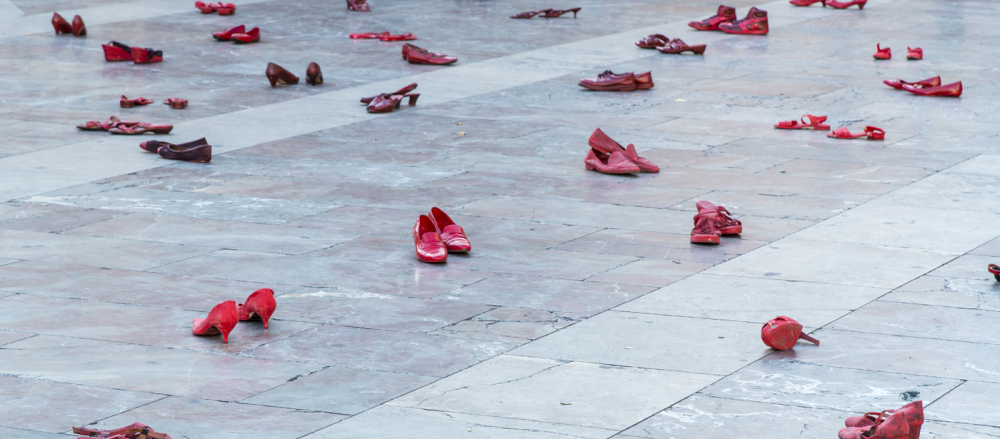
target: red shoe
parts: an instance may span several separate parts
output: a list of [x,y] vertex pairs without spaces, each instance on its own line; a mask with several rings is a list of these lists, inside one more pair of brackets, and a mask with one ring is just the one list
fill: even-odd
[[721,232],[714,227],[716,213],[709,211],[703,211],[698,213],[694,217],[694,227],[691,232],[690,242],[702,244],[720,244]]
[[319,65],[315,62],[311,62],[307,67],[306,76],[306,82],[311,85],[315,86],[323,83],[323,76]]
[[840,439],[907,439],[911,437],[908,425],[904,416],[896,415],[885,416],[886,411],[879,413],[875,421],[875,425],[868,427],[848,427],[841,429],[838,435]]
[[722,206],[717,206],[710,202],[705,200],[696,202],[697,212],[708,211],[716,212],[715,228],[723,235],[734,235],[742,233],[742,225],[740,221],[730,217],[731,213]]
[[717,14],[709,18],[699,22],[693,21],[688,24],[692,28],[703,31],[720,30],[720,24],[735,21],[736,19],[736,13],[735,8],[723,5],[720,5],[718,9]]
[[106,61],[112,62],[115,61],[129,61],[133,60],[132,52],[130,47],[116,41],[112,41],[107,44],[102,45]]
[[578,7],[566,10],[549,10],[545,11],[544,18],[557,18],[567,13],[572,12],[574,16],[574,20],[577,16],[577,12],[582,8]]
[[82,125],[77,125],[77,129],[95,131],[101,130],[106,131],[112,128],[123,126],[132,126],[140,124],[140,122],[134,121],[122,121],[112,115],[106,122],[94,121],[89,121]]
[[637,90],[641,90],[650,89],[656,85],[652,82],[651,72],[644,72],[646,73],[635,74],[635,81]]
[[227,31],[221,31],[212,34],[214,38],[219,41],[231,41],[233,34],[241,34],[246,32],[245,25],[242,24]]
[[467,252],[471,251],[471,245],[462,227],[458,225],[442,210],[436,207],[432,207],[429,217],[434,225],[437,232],[441,238],[449,252]]
[[604,154],[612,155],[616,153],[620,153],[624,155],[626,159],[638,167],[643,172],[655,173],[661,169],[656,165],[644,158],[638,156],[633,144],[629,144],[628,147],[623,147],[600,130],[598,127],[589,138],[588,143],[593,149]]
[[387,95],[405,95],[409,93],[417,88],[417,83],[413,83],[395,92],[391,93],[382,93],[378,95],[374,96],[361,98],[360,102],[362,103],[369,104],[380,96]]
[[199,163],[207,163],[211,161],[212,151],[212,146],[207,144],[195,145],[192,142],[187,144],[177,145],[168,144],[164,146],[160,146],[156,152],[162,157],[167,159],[187,161]]
[[881,60],[886,60],[891,59],[891,49],[887,47],[888,48],[882,49],[880,46],[880,42],[877,45],[877,52],[872,56],[876,59]]
[[244,303],[238,305],[238,316],[240,321],[257,320],[262,320],[265,328],[268,328],[268,321],[275,311],[277,304],[275,299],[273,290],[268,288],[263,288],[254,292],[246,299]]
[[423,49],[409,43],[404,43],[401,53],[404,60],[409,60],[409,53],[414,50],[424,52],[433,56],[442,57],[446,57],[447,55],[442,54],[434,52],[427,51],[426,49]]
[[175,144],[153,140],[140,143],[140,148],[148,152],[156,153],[160,147],[190,148],[196,146],[207,145],[207,142],[205,138],[201,138],[194,141],[181,144]]
[[635,43],[638,47],[646,49],[654,49],[658,47],[664,46],[670,42],[670,39],[660,34],[653,34]]
[[924,88],[936,87],[941,85],[941,80],[939,75],[935,77],[916,82],[909,82],[901,80],[884,80],[883,82],[887,85],[893,88],[898,90],[902,90],[904,85],[913,85],[918,86]]
[[377,96],[374,100],[371,101],[366,109],[370,113],[378,113],[391,112],[400,108],[401,102],[404,97],[409,97],[409,106],[415,106],[420,94],[416,93],[404,94],[406,95],[385,94]]
[[279,65],[269,62],[265,73],[272,87],[274,87],[278,84],[293,85],[298,83],[299,78]]
[[825,0],[790,0],[790,4],[797,6],[807,7],[810,6],[815,3],[820,2],[822,3],[825,8],[826,5],[824,1]]
[[349,34],[349,38],[354,39],[379,39],[383,36],[387,36],[390,35],[390,32],[385,32],[381,33],[369,33]]
[[77,37],[86,36],[87,33],[85,25],[82,19],[79,15],[75,15],[71,27],[73,35]]
[[779,350],[788,350],[793,348],[798,339],[804,339],[817,345],[821,344],[818,340],[806,334],[802,333],[802,325],[790,317],[780,316],[769,321],[763,325],[761,332],[761,339],[769,347]]
[[[923,406],[922,401],[916,401],[895,410],[886,410],[885,412],[897,415],[902,415],[906,422],[909,432],[908,439],[918,439],[921,428],[924,421]],[[845,422],[845,427],[869,427],[875,425],[880,413],[876,412],[871,412],[861,416],[849,417]]]
[[234,4],[230,3],[223,5],[221,2],[214,6],[219,15],[231,15],[235,13],[236,7]]
[[370,12],[370,8],[368,4],[367,5],[367,0],[347,0],[347,6],[348,10],[356,11],[361,12]]
[[960,97],[963,91],[962,83],[960,82],[934,87],[924,87],[914,84],[905,84],[901,87],[905,90],[918,95],[925,96],[950,97]]
[[585,88],[596,91],[632,91],[637,89],[634,73],[616,74],[609,70],[606,70],[598,75],[596,78],[589,78],[581,79],[578,85]]
[[999,266],[995,264],[989,264],[988,267],[988,271],[995,276],[996,280],[1000,283],[1000,266]]
[[866,126],[863,133],[854,134],[850,133],[849,129],[845,127],[833,131],[826,137],[841,139],[854,139],[864,137],[868,140],[884,140],[885,131],[879,128],[870,126]]
[[921,48],[914,48],[912,49],[908,47],[907,59],[910,60],[921,60],[923,57],[923,52]]
[[386,42],[393,41],[404,41],[415,40],[418,38],[411,33],[409,33],[398,35],[393,35],[386,33],[388,34],[379,36],[380,41]]
[[193,319],[193,334],[200,335],[212,335],[222,333],[224,343],[228,343],[228,335],[239,321],[238,317],[238,313],[235,301],[230,300],[216,305],[211,311],[205,319]]
[[858,5],[859,9],[863,9],[868,0],[854,0],[846,1],[842,2],[837,0],[824,0],[824,6],[829,6],[838,9],[845,9],[849,7],[854,5]]
[[133,62],[136,64],[140,64],[162,62],[163,58],[163,54],[162,51],[149,48],[132,47],[131,50]]
[[656,50],[668,54],[680,54],[688,51],[696,55],[703,55],[704,52],[707,46],[703,44],[702,45],[690,46],[685,43],[681,39],[677,38],[666,45],[661,47],[657,47]]
[[236,43],[245,44],[260,41],[260,33],[259,28],[256,27],[246,33],[242,33],[232,34],[232,40]]
[[753,35],[765,35],[769,32],[767,12],[754,7],[752,7],[745,18],[734,22],[727,22],[719,24],[719,30],[732,34]]
[[174,109],[185,109],[188,103],[188,100],[180,98],[169,98],[164,101],[164,104],[170,105]]
[[196,1],[195,3],[195,7],[200,10],[203,14],[208,14],[216,12],[216,11],[215,7],[210,4],[206,4],[200,1]]
[[156,432],[150,427],[144,424],[137,422],[122,428],[111,430],[105,430],[91,429],[83,427],[73,427],[73,434],[82,435],[86,437],[91,437],[115,439],[125,439],[129,438],[134,439],[171,439],[170,435]]
[[419,261],[434,263],[446,261],[448,254],[448,250],[440,235],[436,231],[435,226],[430,218],[425,215],[420,215],[413,229],[413,233],[416,250],[416,255]]
[[149,132],[156,134],[167,134],[172,130],[173,126],[169,124],[162,124],[158,125],[143,123],[139,123],[134,125],[128,125],[120,124],[116,127],[108,129],[109,132],[113,134],[128,135],[140,135]]
[[153,102],[153,100],[142,97],[136,99],[130,100],[124,95],[122,95],[120,101],[120,107],[125,108],[130,108],[134,107],[138,105],[142,106],[147,105]]
[[404,55],[405,59],[412,64],[446,65],[455,63],[457,59],[456,57],[452,57],[442,54],[431,52],[408,43],[405,44],[410,48]]
[[531,11],[519,13],[513,16],[510,16],[510,18],[519,19],[528,19],[532,18],[536,15],[542,13],[546,13],[553,10],[550,8],[545,9],[538,11]]
[[73,27],[62,16],[57,13],[54,13],[51,22],[55,30],[56,35],[63,33],[69,34],[74,32]]
[[626,157],[622,152],[614,152],[609,155],[599,151],[597,151],[592,148],[585,158],[585,168],[606,174],[632,174],[641,172],[640,168]]
[[[788,121],[782,121],[773,126],[778,129],[800,129],[823,130],[827,131],[830,130],[830,125],[822,124],[827,120],[827,116],[815,116],[807,114],[801,117],[799,121],[794,120]],[[806,118],[810,119],[809,124],[805,123]]]

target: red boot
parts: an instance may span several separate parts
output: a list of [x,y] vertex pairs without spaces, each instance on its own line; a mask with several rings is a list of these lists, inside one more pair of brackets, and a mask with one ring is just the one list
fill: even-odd
[[227,343],[229,334],[239,321],[238,317],[238,313],[235,301],[230,300],[216,305],[211,311],[205,319],[193,319],[193,333],[197,335],[213,335],[222,333],[223,337],[223,342]]
[[723,5],[720,5],[717,10],[717,14],[709,18],[699,22],[693,21],[688,24],[689,26],[698,30],[708,31],[713,30],[720,30],[720,24],[735,21],[736,19],[736,13],[735,8]]
[[263,288],[254,292],[246,299],[244,303],[238,305],[238,315],[240,321],[257,320],[262,320],[265,328],[268,328],[268,322],[277,306],[273,290],[268,288]]

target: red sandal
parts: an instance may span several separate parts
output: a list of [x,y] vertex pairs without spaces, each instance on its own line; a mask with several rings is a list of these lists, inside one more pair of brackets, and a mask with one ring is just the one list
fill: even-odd
[[884,140],[885,131],[879,128],[870,126],[866,126],[863,133],[853,134],[846,127],[835,130],[826,137],[842,139],[854,139],[864,137],[868,140]]
[[707,244],[720,244],[721,232],[715,228],[716,212],[705,210],[697,213],[694,217],[694,227],[691,232],[690,239],[690,243]]
[[82,427],[73,427],[73,433],[79,435],[83,435],[88,438],[102,438],[111,439],[115,438],[132,439],[172,439],[168,434],[156,432],[150,427],[144,424],[137,422],[122,428],[110,430],[101,430]]
[[174,109],[185,109],[188,103],[188,100],[180,98],[169,98],[164,101],[164,104],[170,105]]
[[[830,130],[831,126],[822,124],[827,120],[828,116],[817,116],[806,114],[801,117],[799,122],[795,120],[787,121],[782,121],[773,126],[778,129],[800,129],[821,130],[826,131]],[[807,117],[809,119],[809,123],[804,122]]]
[[156,134],[168,134],[172,130],[173,126],[169,124],[164,124],[158,125],[143,123],[139,123],[134,125],[127,125],[119,124],[117,127],[108,129],[109,132],[113,134],[128,135],[140,135],[149,132]]
[[769,347],[779,350],[788,350],[793,348],[798,339],[803,339],[819,345],[820,341],[802,332],[803,326],[792,318],[784,316],[780,316],[769,321],[763,325],[761,332],[762,341]]
[[391,93],[381,93],[377,95],[369,97],[364,97],[360,99],[361,103],[369,104],[370,103],[379,97],[385,95],[405,95],[411,92],[417,88],[417,83],[413,83],[401,89]]
[[706,49],[706,45],[702,44],[702,45],[690,46],[678,38],[671,41],[667,44],[661,47],[657,47],[656,50],[668,54],[680,54],[688,51],[696,55],[702,55]]
[[89,121],[82,125],[77,125],[77,128],[81,130],[100,131],[106,131],[112,128],[120,126],[132,126],[137,125],[141,122],[133,121],[121,121],[115,116],[111,116],[106,122],[94,121]]
[[923,52],[921,48],[912,48],[907,47],[908,52],[906,58],[909,60],[921,60],[923,57]]
[[999,266],[995,264],[989,264],[988,267],[988,271],[995,276],[996,280],[1000,283],[1000,266]]
[[891,59],[891,49],[888,47],[884,49],[880,47],[880,43],[877,43],[877,52],[872,57],[878,60],[887,60]]
[[647,37],[641,40],[636,42],[635,45],[641,48],[648,49],[655,49],[666,45],[670,42],[669,38],[663,35],[659,34],[652,34]]
[[153,100],[142,97],[135,99],[130,100],[124,95],[122,95],[120,101],[120,107],[125,108],[130,108],[134,107],[138,105],[142,106],[147,105],[153,102]]
[[573,19],[577,18],[577,12],[581,10],[580,6],[572,9],[564,10],[551,10],[545,11],[544,18],[557,18],[567,13],[572,12],[574,16]]
[[742,233],[742,225],[740,221],[731,217],[731,212],[721,206],[717,206],[707,200],[697,201],[696,206],[698,212],[707,211],[714,211],[716,214],[715,227],[723,235],[734,235]]
[[839,431],[838,436],[841,439],[910,439],[910,434],[909,427],[904,416],[893,414],[886,416],[887,411],[883,411],[877,415],[874,425],[867,427],[847,427]]
[[883,82],[887,85],[893,88],[898,90],[902,90],[904,85],[916,85],[916,86],[929,88],[930,87],[936,87],[941,85],[941,79],[939,75],[935,77],[915,82],[909,82],[898,79],[896,80],[884,80]]

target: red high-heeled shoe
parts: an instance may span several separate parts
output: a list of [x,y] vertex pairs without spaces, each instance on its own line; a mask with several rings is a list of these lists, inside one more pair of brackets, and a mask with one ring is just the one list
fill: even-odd
[[824,6],[829,6],[836,9],[845,9],[851,6],[856,5],[862,10],[868,0],[858,0],[844,1],[844,2],[836,0],[824,0]]
[[471,251],[471,244],[466,235],[463,228],[455,223],[444,211],[437,207],[432,207],[429,217],[434,225],[436,231],[441,238],[449,252],[467,252]]
[[352,11],[363,12],[370,12],[370,7],[367,3],[367,0],[347,0],[347,9]]
[[306,82],[311,85],[315,86],[323,83],[323,76],[319,66],[316,62],[312,62],[307,66],[306,77]]
[[920,48],[912,48],[907,47],[908,52],[906,58],[909,60],[921,60],[923,57],[923,50]]
[[711,211],[706,211],[697,212],[693,219],[694,225],[690,235],[690,242],[700,244],[720,244],[721,232],[714,227],[716,213]]
[[86,36],[87,33],[85,25],[82,19],[79,15],[75,15],[72,21],[71,27],[73,35],[77,37]]
[[401,102],[404,97],[409,97],[409,106],[415,106],[420,94],[416,93],[410,93],[403,95],[395,95],[385,94],[377,96],[374,100],[369,103],[367,110],[370,113],[378,113],[391,112],[400,108]]
[[761,332],[761,339],[769,347],[779,350],[788,350],[793,348],[798,339],[803,339],[819,345],[820,341],[802,332],[803,326],[792,318],[784,316],[780,316],[769,321],[763,325]]
[[131,47],[132,60],[136,64],[140,64],[162,62],[163,58],[163,54],[161,50],[156,50],[148,48]]
[[583,8],[577,7],[572,9],[564,10],[551,10],[545,11],[544,18],[557,18],[567,13],[572,12],[574,16],[573,19],[577,18],[577,12]]
[[245,44],[260,41],[260,29],[256,27],[249,31],[250,32],[233,34],[231,36],[233,42],[239,44]]
[[437,263],[446,261],[448,256],[448,251],[445,244],[440,236],[437,232],[433,223],[427,215],[420,215],[414,226],[413,233],[417,259],[424,262]]
[[233,34],[241,34],[246,32],[245,25],[242,24],[227,31],[222,31],[213,33],[214,38],[219,41],[231,41]]
[[545,9],[538,11],[530,11],[519,13],[509,17],[516,19],[528,19],[532,18],[538,14],[542,13],[546,13],[553,10],[550,8]]
[[262,320],[265,328],[268,328],[268,323],[269,319],[273,314],[277,305],[274,295],[274,290],[267,288],[263,288],[254,292],[246,299],[244,303],[238,305],[238,316],[240,321],[257,320]]
[[73,28],[59,13],[54,13],[51,22],[55,30],[56,35],[63,33],[70,34],[68,33],[73,33]]
[[[896,415],[902,415],[906,422],[909,430],[908,439],[918,439],[924,420],[923,406],[922,401],[915,401],[895,410],[887,410],[884,412]],[[864,415],[851,417],[845,420],[845,427],[869,427],[877,424],[879,412],[869,412]]]
[[875,421],[875,425],[868,427],[847,427],[839,431],[838,435],[840,439],[906,439],[910,438],[910,434],[909,427],[904,416],[897,414],[892,414],[886,417],[886,411],[879,413]]
[[880,43],[877,43],[877,52],[872,57],[879,60],[887,60],[891,59],[891,49],[888,47],[884,49],[880,47]]
[[923,96],[950,97],[960,97],[963,91],[963,87],[961,81],[955,83],[934,87],[924,87],[914,84],[905,84],[901,87],[906,91]]
[[696,207],[699,213],[704,210],[713,211],[716,213],[715,227],[723,235],[734,235],[742,233],[742,225],[740,221],[731,217],[732,214],[722,206],[718,206],[706,200],[696,202]]
[[893,88],[898,90],[902,90],[904,85],[913,85],[921,87],[936,87],[941,85],[941,79],[939,75],[935,77],[915,82],[909,82],[897,79],[898,80],[884,80],[883,82],[887,85]]
[[205,319],[193,319],[193,334],[198,335],[213,335],[221,333],[223,336],[223,342],[228,344],[228,335],[237,324],[239,320],[237,307],[235,301],[229,300],[215,306]]
[[1000,266],[999,266],[995,264],[989,264],[988,267],[988,271],[995,276],[997,282],[1000,282]]
[[265,73],[272,87],[275,87],[278,83],[289,85],[298,84],[299,78],[279,65],[269,62]]
[[114,41],[112,41],[107,44],[102,45],[106,61],[112,62],[115,61],[131,61],[133,59],[130,47],[121,43]]
[[360,102],[363,103],[368,104],[370,103],[379,97],[385,95],[405,95],[411,92],[417,88],[417,83],[413,83],[395,92],[389,93],[381,93],[377,95],[369,97],[365,97],[361,98]]

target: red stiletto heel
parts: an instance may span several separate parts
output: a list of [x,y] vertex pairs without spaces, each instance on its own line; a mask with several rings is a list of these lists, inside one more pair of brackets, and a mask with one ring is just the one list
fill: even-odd
[[214,38],[219,41],[230,41],[233,35],[237,34],[241,34],[246,32],[245,25],[242,24],[227,31],[222,31],[213,33]]
[[[923,406],[922,401],[915,401],[898,409],[884,411],[896,415],[902,415],[906,422],[909,432],[907,439],[919,439],[919,434],[924,421]],[[856,416],[848,418],[845,422],[845,427],[869,427],[877,424],[879,412],[869,412],[862,416]]]
[[906,58],[909,60],[921,60],[923,57],[923,51],[920,47],[911,49],[912,48],[907,47],[908,52]]
[[77,37],[86,36],[87,32],[85,25],[82,19],[79,15],[75,15],[71,26],[73,35]]
[[55,30],[56,35],[63,33],[73,33],[73,29],[69,22],[66,21],[62,16],[55,12],[51,20],[53,26]]
[[891,49],[887,47],[884,49],[880,47],[880,42],[877,45],[877,52],[872,56],[876,59],[881,60],[886,60],[891,59]]
[[898,80],[884,80],[883,82],[887,85],[893,88],[898,90],[902,90],[904,85],[913,85],[926,88],[941,86],[941,80],[939,75],[935,77],[915,82],[909,82],[897,79]]
[[413,233],[417,259],[424,262],[434,263],[445,262],[448,256],[448,251],[441,237],[436,231],[434,224],[428,216],[424,215],[420,215],[414,226]]
[[988,271],[995,276],[996,280],[1000,283],[1000,266],[999,266],[995,264],[989,264],[988,267]]
[[792,318],[784,316],[780,316],[769,321],[763,325],[761,332],[762,341],[769,347],[779,350],[788,350],[793,348],[798,339],[803,339],[819,345],[820,341],[802,332],[803,326]]
[[367,3],[367,0],[347,0],[347,9],[352,11],[363,12],[370,12],[370,7]]
[[740,221],[730,217],[731,212],[721,206],[717,206],[707,200],[697,201],[696,206],[699,213],[704,210],[716,212],[715,228],[723,235],[734,235],[742,233],[742,225]]
[[574,16],[573,19],[577,18],[577,12],[583,8],[578,7],[566,10],[551,10],[545,11],[544,18],[557,18],[567,13],[572,12]]
[[250,32],[232,34],[231,37],[234,43],[242,44],[246,44],[260,41],[260,29],[256,27],[249,31]]
[[323,83],[323,76],[319,65],[315,62],[311,62],[307,67],[306,76],[306,82],[311,85],[315,86]]
[[655,49],[666,45],[670,42],[669,38],[663,35],[659,34],[652,34],[647,37],[641,40],[636,42],[635,45],[641,48],[648,49]]
[[274,87],[278,84],[293,85],[298,83],[299,78],[285,69],[278,65],[273,63],[268,63],[265,73],[272,87]]
[[885,131],[879,128],[871,126],[866,126],[864,132],[856,134],[850,133],[849,129],[845,127],[833,131],[826,137],[841,139],[854,139],[864,137],[868,140],[884,140]]
[[694,21],[688,23],[689,26],[697,30],[707,31],[716,30],[720,30],[719,24],[736,21],[736,13],[735,8],[723,5],[720,5],[717,11],[717,14],[700,22]]
[[948,97],[960,97],[963,91],[963,87],[961,81],[951,84],[934,87],[924,87],[914,84],[906,84],[902,86],[903,89],[912,93],[923,96]]
[[667,44],[661,47],[657,47],[656,50],[668,54],[680,54],[688,51],[696,55],[703,55],[707,45],[701,44],[703,45],[689,46],[679,38],[671,41]]
[[447,248],[448,252],[467,252],[471,251],[471,245],[462,227],[458,225],[442,210],[437,207],[432,207],[429,217],[434,225],[436,231],[439,235]]
[[238,317],[238,313],[235,301],[229,300],[215,306],[205,319],[193,319],[193,334],[198,335],[213,335],[221,333],[223,336],[223,342],[228,344],[228,335],[239,321]]
[[690,242],[700,244],[720,244],[721,232],[715,228],[716,213],[708,210],[697,213],[694,217],[694,227],[691,232],[690,237]]
[[[794,120],[788,121],[782,121],[773,126],[778,129],[801,129],[822,130],[826,131],[830,130],[830,125],[824,125],[823,122],[827,121],[827,116],[815,116],[807,114],[801,117],[799,121]],[[805,123],[805,118],[809,118],[809,124]]]
[[861,11],[867,2],[867,0],[855,0],[843,2],[836,0],[824,0],[824,6],[829,6],[836,9],[845,9],[851,6],[857,5]]
[[240,321],[257,320],[262,320],[265,328],[268,328],[268,321],[275,311],[277,304],[275,299],[273,290],[268,288],[263,288],[254,292],[248,297],[244,303],[238,305],[238,315]]

